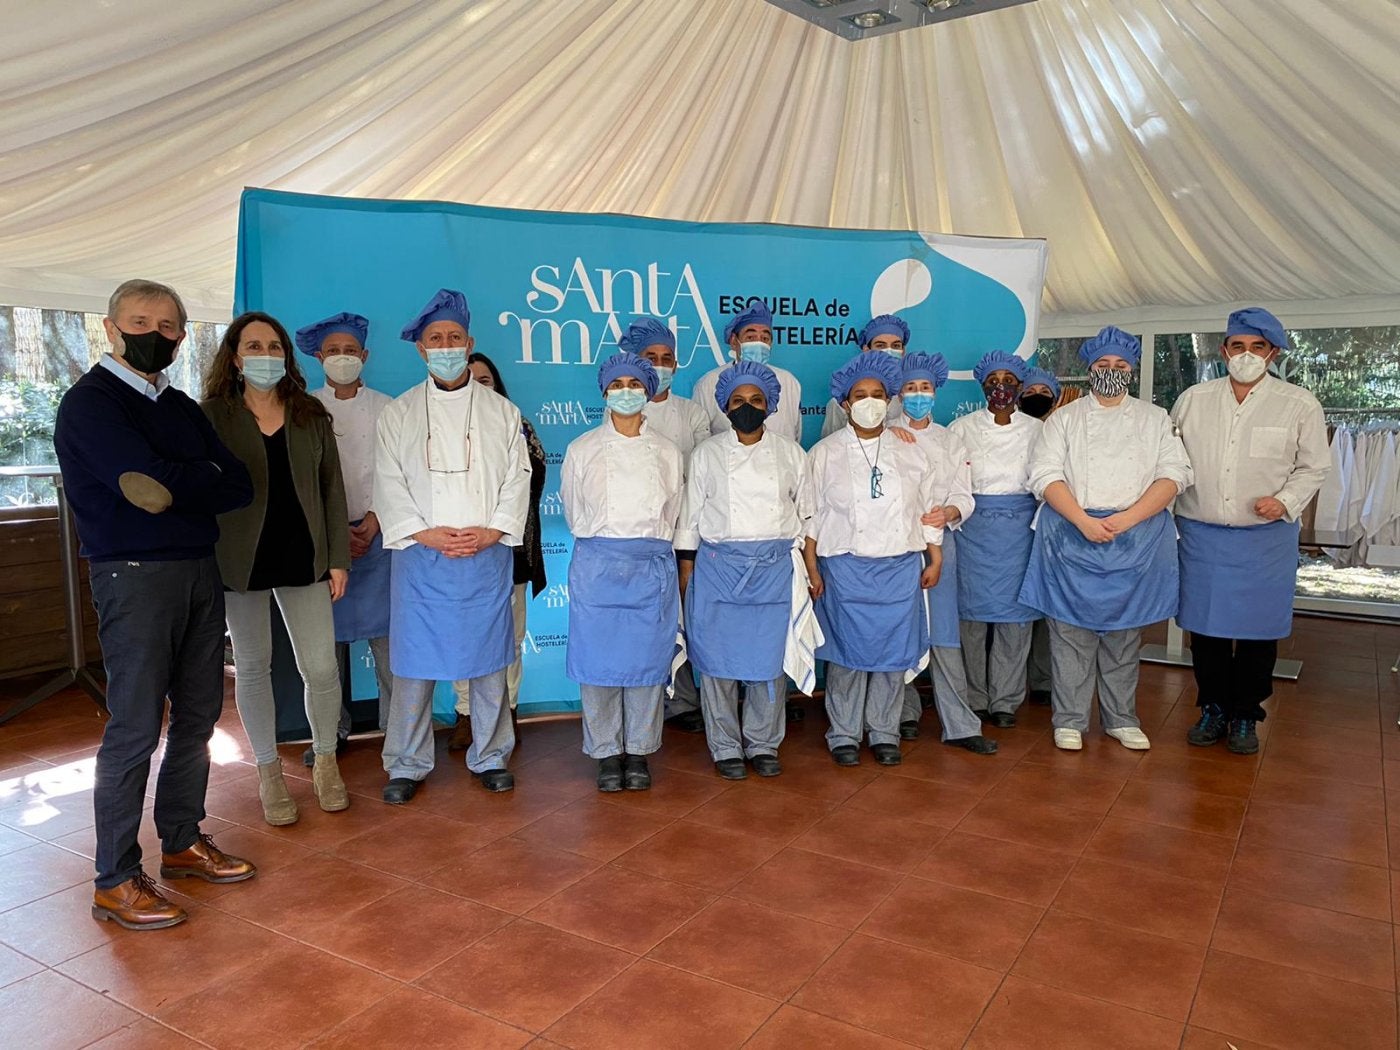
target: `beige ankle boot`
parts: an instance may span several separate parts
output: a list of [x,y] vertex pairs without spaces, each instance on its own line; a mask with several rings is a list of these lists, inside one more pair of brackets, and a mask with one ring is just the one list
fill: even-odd
[[316,754],[313,770],[313,790],[323,811],[330,812],[340,811],[349,807],[350,802],[347,789],[339,772],[335,754]]
[[296,804],[292,798],[283,777],[280,758],[270,763],[257,765],[260,779],[259,794],[263,806],[265,822],[273,826],[283,826],[295,823],[299,816]]

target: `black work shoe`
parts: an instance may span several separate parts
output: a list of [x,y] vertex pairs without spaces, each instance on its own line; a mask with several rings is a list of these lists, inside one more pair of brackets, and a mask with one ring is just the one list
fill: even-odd
[[797,723],[803,722],[805,718],[805,709],[801,704],[795,703],[786,703],[786,719],[788,722]]
[[781,765],[776,755],[760,754],[752,757],[751,762],[755,774],[761,777],[773,777],[781,774]]
[[1222,708],[1216,704],[1204,704],[1201,709],[1201,716],[1197,723],[1187,731],[1188,743],[1195,746],[1212,746],[1227,735],[1228,727]]
[[1050,691],[1046,690],[1029,690],[1029,702],[1035,706],[1052,706],[1052,695]]
[[512,791],[515,783],[513,774],[509,771],[504,769],[492,769],[478,773],[472,771],[472,776],[478,779],[484,788],[489,792],[498,793]]
[[619,792],[623,789],[623,767],[621,754],[600,760],[597,781],[598,791],[610,793]]
[[703,715],[699,710],[680,712],[663,720],[665,726],[689,733],[702,733],[705,729]]
[[991,713],[990,722],[994,727],[1004,729],[1014,728],[1018,722],[1014,713],[1004,712]]
[[942,741],[946,745],[961,748],[973,753],[983,755],[991,755],[996,753],[998,749],[997,742],[980,735],[950,739]]
[[1257,753],[1259,746],[1256,730],[1256,724],[1254,720],[1244,719],[1237,719],[1229,723],[1227,741],[1227,747],[1230,752],[1237,754],[1248,755]]
[[[315,766],[315,757],[314,746],[308,746],[302,756],[303,765],[310,769]],[[348,749],[348,737],[337,737],[336,755],[340,756]]]
[[418,781],[406,778],[392,778],[384,787],[381,794],[382,800],[387,803],[397,805],[405,804],[413,798],[418,786]]
[[976,716],[982,723],[990,723],[992,720],[992,716],[989,710],[985,709],[972,709],[972,714]]
[[831,755],[835,763],[840,766],[855,766],[860,765],[859,750],[856,746],[844,745],[831,749]]
[[885,766],[893,766],[901,764],[902,756],[898,745],[892,744],[874,744],[869,747],[872,754],[878,764]]
[[747,778],[747,771],[742,759],[732,758],[714,762],[715,769],[719,776],[727,780],[742,780]]
[[899,734],[902,740],[911,740],[919,738],[919,724],[917,720],[906,720],[899,723]]
[[651,789],[652,779],[645,756],[629,755],[623,755],[623,773],[625,789],[631,791],[639,791]]

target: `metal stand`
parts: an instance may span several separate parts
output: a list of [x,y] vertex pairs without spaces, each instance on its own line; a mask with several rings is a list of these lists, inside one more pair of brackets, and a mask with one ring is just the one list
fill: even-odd
[[78,560],[73,526],[67,503],[61,476],[55,475],[58,519],[65,604],[65,625],[68,641],[68,665],[58,675],[25,698],[16,701],[0,713],[0,726],[27,711],[61,690],[75,685],[87,692],[105,713],[106,709],[105,688],[88,667],[85,652],[81,611],[81,594],[78,575]]
[[[1168,621],[1166,645],[1150,644],[1142,647],[1140,653],[1140,661],[1182,667],[1191,667],[1193,662],[1190,650],[1184,645],[1184,632],[1173,619]],[[1292,681],[1297,681],[1300,676],[1302,664],[1300,660],[1279,658],[1276,662],[1272,673],[1274,678]],[[1400,666],[1399,658],[1396,666]]]

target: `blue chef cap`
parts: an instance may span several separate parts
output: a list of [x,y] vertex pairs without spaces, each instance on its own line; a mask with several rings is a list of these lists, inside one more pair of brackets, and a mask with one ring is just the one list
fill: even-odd
[[1090,367],[1099,358],[1108,355],[1117,355],[1128,361],[1131,366],[1136,367],[1141,357],[1141,342],[1137,337],[1112,325],[1103,328],[1094,336],[1084,342],[1080,347],[1079,356]]
[[598,378],[600,391],[606,392],[608,386],[616,379],[627,376],[635,377],[643,383],[648,399],[656,394],[659,381],[657,373],[649,361],[635,354],[622,352],[613,355],[602,362],[599,369]]
[[1026,362],[1018,356],[1002,351],[991,351],[983,356],[975,365],[973,369],[974,378],[980,385],[992,372],[1003,370],[1012,372],[1018,380],[1024,382],[1026,376],[1027,366]]
[[868,347],[873,339],[881,335],[889,335],[898,336],[907,348],[910,341],[911,333],[909,326],[902,318],[894,314],[883,314],[872,318],[861,330],[858,343],[863,347]]
[[468,331],[470,327],[470,311],[465,296],[459,291],[443,288],[438,291],[417,316],[401,330],[401,339],[416,343],[420,338],[424,329],[430,324],[437,321],[454,321]]
[[639,354],[649,346],[662,344],[674,351],[676,347],[676,339],[670,328],[657,318],[648,316],[632,322],[619,339],[619,348],[624,351]]
[[730,320],[726,325],[723,332],[723,338],[726,343],[738,332],[748,325],[757,324],[768,326],[771,330],[773,320],[771,312],[766,304],[760,300],[753,303]]
[[937,390],[945,383],[949,374],[949,367],[942,354],[909,353],[902,360],[902,372],[901,385],[906,384],[913,380],[928,379]]
[[1058,399],[1061,393],[1061,387],[1055,376],[1050,372],[1041,368],[1035,367],[1028,369],[1023,385],[1027,388],[1034,385],[1043,385],[1049,388],[1054,398]]
[[297,330],[295,334],[295,343],[303,353],[313,356],[320,351],[322,342],[331,334],[348,334],[354,336],[363,348],[366,344],[369,322],[367,318],[354,313],[342,312]]
[[721,413],[727,413],[729,400],[734,390],[741,386],[748,385],[756,386],[764,392],[767,402],[767,413],[770,417],[778,407],[780,395],[780,383],[774,371],[766,365],[748,361],[740,361],[723,369],[717,380],[715,398]]
[[1285,330],[1278,318],[1268,311],[1257,307],[1250,307],[1231,313],[1227,321],[1226,339],[1234,335],[1257,335],[1263,337],[1272,345],[1281,349],[1289,349],[1289,344]]
[[888,397],[896,396],[901,386],[901,365],[892,355],[881,353],[862,353],[849,361],[832,375],[830,387],[831,396],[839,402],[846,402],[851,389],[861,379],[874,378],[880,380]]

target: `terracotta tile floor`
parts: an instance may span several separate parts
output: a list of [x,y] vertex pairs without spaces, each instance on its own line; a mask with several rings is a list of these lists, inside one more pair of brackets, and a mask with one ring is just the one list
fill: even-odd
[[[216,735],[206,828],[227,848],[259,862],[259,878],[233,887],[183,881],[169,887],[192,912],[189,923],[164,933],[132,934],[90,919],[92,763],[103,725],[85,698],[61,694],[0,730],[0,1045],[19,1048],[314,1047],[775,1047],[1180,1048],[1396,1047],[1400,899],[1400,682],[1388,670],[1400,646],[1400,628],[1302,619],[1285,650],[1306,660],[1300,684],[1279,683],[1255,758],[1186,746],[1183,735],[1196,716],[1189,672],[1145,665],[1140,705],[1154,750],[1134,755],[1094,732],[1078,756],[1052,749],[1046,709],[1027,708],[996,759],[976,758],[922,737],[899,768],[838,769],[825,759],[819,706],[788,734],[785,777],[732,784],[711,776],[702,738],[668,732],[650,795],[597,796],[573,720],[526,723],[513,796],[487,796],[448,755],[410,807],[383,806],[376,740],[355,741],[343,764],[355,801],[345,814],[318,811],[295,746],[283,749],[304,818],[284,830],[263,825],[246,743],[231,700]],[[29,682],[0,683],[0,700],[23,693]],[[142,843],[149,857],[159,849],[148,817]]]

